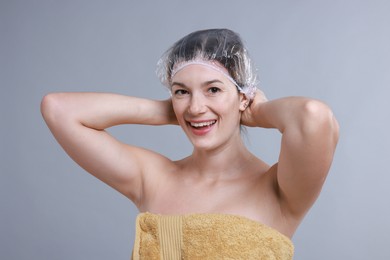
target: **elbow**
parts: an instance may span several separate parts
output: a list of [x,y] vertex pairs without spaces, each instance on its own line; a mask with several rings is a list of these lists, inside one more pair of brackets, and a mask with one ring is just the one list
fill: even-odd
[[40,110],[42,115],[46,122],[49,117],[50,117],[50,113],[51,113],[53,109],[52,110],[54,99],[54,97],[52,97],[56,94],[50,93],[48,94],[47,94],[42,98],[40,106]]
[[317,100],[309,100],[305,102],[303,107],[302,118],[303,118],[301,126],[302,126],[302,131],[307,134],[321,134],[322,137],[327,136],[333,140],[336,145],[339,135],[339,125],[332,111],[329,106],[322,102]]
[[56,104],[56,93],[48,93],[50,94],[46,94],[42,99],[40,106],[40,110],[42,115],[45,120],[49,119],[51,114],[52,114],[55,107],[56,107],[55,102]]
[[43,97],[40,106],[40,110],[43,117],[47,124],[49,124],[60,117],[63,106],[60,104],[64,103],[61,101],[63,95],[60,93],[49,93]]

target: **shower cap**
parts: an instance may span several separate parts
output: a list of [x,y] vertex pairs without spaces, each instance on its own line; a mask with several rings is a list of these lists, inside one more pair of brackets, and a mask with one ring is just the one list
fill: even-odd
[[[228,29],[211,29],[207,30],[202,30],[191,33],[181,39],[165,52],[158,62],[157,67],[157,75],[162,83],[169,89],[171,88],[171,78],[179,71],[189,65],[194,64],[198,64],[203,65],[220,72],[226,76],[237,88],[240,92],[245,94],[251,100],[254,98],[258,84],[256,71],[252,63],[248,53],[239,35]],[[228,75],[222,68],[223,66],[228,71]]]

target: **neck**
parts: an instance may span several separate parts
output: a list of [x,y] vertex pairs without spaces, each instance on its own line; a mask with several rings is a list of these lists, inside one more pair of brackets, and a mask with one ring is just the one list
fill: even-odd
[[195,149],[192,155],[187,159],[190,167],[194,170],[196,175],[200,178],[215,180],[230,178],[233,178],[244,171],[249,162],[254,159],[254,157],[245,146],[241,138],[235,142],[230,142],[224,146],[211,150],[205,150]]

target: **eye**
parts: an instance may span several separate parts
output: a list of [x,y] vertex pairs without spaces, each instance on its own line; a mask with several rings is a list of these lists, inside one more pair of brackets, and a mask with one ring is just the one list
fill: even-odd
[[184,89],[178,89],[174,91],[174,95],[177,96],[182,96],[188,94],[188,91]]
[[215,94],[221,91],[220,90],[220,89],[216,87],[210,87],[208,90],[209,93]]

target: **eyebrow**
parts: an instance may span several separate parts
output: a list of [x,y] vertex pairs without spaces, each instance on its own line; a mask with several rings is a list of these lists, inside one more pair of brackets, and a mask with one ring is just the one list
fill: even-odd
[[223,82],[217,79],[212,80],[208,81],[207,81],[202,84],[202,85],[206,86],[214,83],[218,83],[225,84]]
[[[206,81],[201,84],[202,86],[206,86],[214,83],[219,83],[224,84],[223,82],[217,79],[212,80]],[[173,82],[172,81],[171,87],[174,87],[172,86],[177,85],[181,87],[187,87],[184,83],[180,82],[175,82],[177,81]]]
[[187,87],[184,83],[178,82],[172,82],[171,85],[172,88],[174,85],[177,85],[181,87]]

